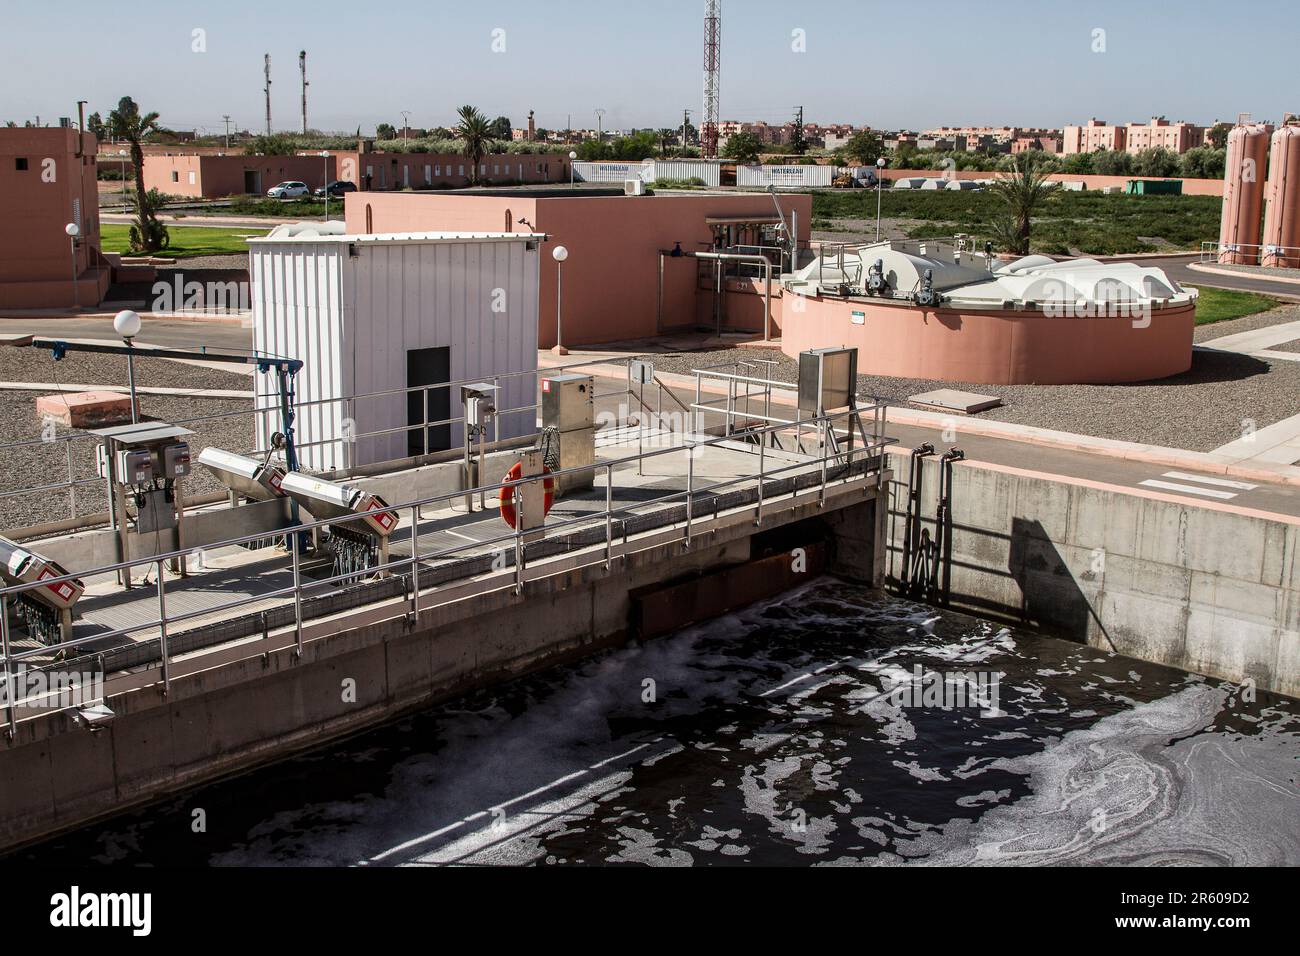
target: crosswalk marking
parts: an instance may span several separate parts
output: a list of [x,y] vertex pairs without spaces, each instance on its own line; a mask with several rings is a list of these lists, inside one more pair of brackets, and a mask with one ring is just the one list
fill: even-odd
[[1237,497],[1237,493],[1222,491],[1165,481],[1151,479],[1140,482],[1141,486],[1198,495],[1223,500],[1229,500]]
[[1201,476],[1177,471],[1165,472],[1162,477],[1183,481],[1192,481],[1220,487],[1236,489],[1242,491],[1255,490],[1259,485],[1244,482]]

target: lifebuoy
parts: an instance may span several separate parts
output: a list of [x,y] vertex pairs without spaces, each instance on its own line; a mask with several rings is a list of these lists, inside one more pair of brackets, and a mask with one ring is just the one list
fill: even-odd
[[[512,528],[516,527],[517,516],[514,501],[515,487],[503,487],[500,491],[500,509],[503,520]],[[544,500],[543,507],[544,515],[549,513],[554,503],[554,479],[550,477],[550,469],[544,466]],[[516,463],[503,478],[503,482],[517,481],[522,478],[522,463]]]

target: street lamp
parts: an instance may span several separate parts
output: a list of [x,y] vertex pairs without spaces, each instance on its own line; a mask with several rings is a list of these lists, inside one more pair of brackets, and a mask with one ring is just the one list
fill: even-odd
[[877,243],[881,240],[881,193],[883,186],[883,171],[886,162],[883,155],[876,160],[877,172],[877,215],[876,238]]
[[403,141],[405,147],[408,137],[410,111],[404,110],[399,112],[403,117],[404,122],[403,133]]
[[[129,350],[133,348],[133,339],[139,334],[141,327],[141,318],[135,311],[124,310],[117,313],[113,322],[114,330],[122,337]],[[132,424],[138,423],[138,406],[133,365],[133,351],[127,351],[127,358]]]
[[324,160],[323,180],[324,184],[324,198],[325,202],[324,221],[328,222],[328,217],[330,193],[329,194],[330,182],[328,178],[328,159],[331,153],[323,150],[319,154]]
[[561,244],[553,249],[552,255],[557,264],[557,311],[556,344],[552,350],[554,354],[562,356],[570,354],[562,343],[562,264],[568,257],[568,249]]
[[72,279],[72,289],[74,301],[74,309],[79,309],[78,271],[77,264],[77,243],[80,232],[79,226],[74,222],[70,222],[65,227],[65,232],[70,239]]
[[571,188],[574,184],[574,168],[573,164],[576,160],[578,156],[577,151],[570,151],[568,155],[570,160],[570,180]]

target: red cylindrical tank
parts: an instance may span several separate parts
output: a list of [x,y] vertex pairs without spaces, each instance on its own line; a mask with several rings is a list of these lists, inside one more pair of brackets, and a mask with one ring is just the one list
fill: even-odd
[[1275,267],[1300,268],[1300,126],[1285,126],[1276,130],[1272,136],[1267,183],[1265,194],[1266,202],[1261,265]]
[[1234,127],[1228,134],[1219,254],[1219,263],[1258,264],[1260,249],[1260,229],[1265,171],[1269,138],[1265,126],[1255,125]]

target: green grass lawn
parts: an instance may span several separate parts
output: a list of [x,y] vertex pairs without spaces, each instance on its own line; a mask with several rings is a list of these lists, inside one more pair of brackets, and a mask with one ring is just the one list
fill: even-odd
[[1252,293],[1197,286],[1200,296],[1197,303],[1195,322],[1198,326],[1242,317],[1270,310],[1282,304],[1279,300]]
[[[219,228],[178,226],[169,224],[167,228],[170,238],[170,245],[160,252],[160,256],[180,259],[201,256],[248,252],[245,238],[251,235],[265,235],[265,231],[252,227]],[[104,252],[129,254],[129,226],[122,224],[103,224],[101,228],[102,248]]]

